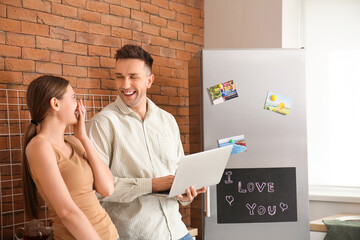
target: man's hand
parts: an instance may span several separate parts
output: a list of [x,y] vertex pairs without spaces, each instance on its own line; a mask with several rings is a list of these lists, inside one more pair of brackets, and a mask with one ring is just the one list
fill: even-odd
[[170,190],[171,187],[174,180],[175,175],[170,175],[162,177],[152,179],[152,191],[153,193],[158,192]]
[[186,193],[184,194],[180,194],[177,196],[176,197],[177,199],[183,202],[188,202],[193,200],[197,195],[201,193],[205,193],[206,191],[206,187],[204,187],[198,190],[196,190],[194,186],[190,186],[190,188],[186,189]]

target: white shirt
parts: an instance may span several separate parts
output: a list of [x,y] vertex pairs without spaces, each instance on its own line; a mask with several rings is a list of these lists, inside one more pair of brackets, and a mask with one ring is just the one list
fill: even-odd
[[178,126],[173,116],[156,106],[151,100],[147,99],[147,112],[143,122],[118,96],[116,101],[110,104],[92,118],[87,125],[88,134],[101,158],[110,168],[114,177],[115,190],[113,195],[101,199],[102,205],[107,211],[118,231],[121,240],[133,239],[156,240],[179,239],[186,235],[188,231],[185,225],[181,220],[178,201],[174,198],[160,198],[148,195],[152,190],[152,178],[162,177],[170,174],[174,175],[181,158],[184,154]]

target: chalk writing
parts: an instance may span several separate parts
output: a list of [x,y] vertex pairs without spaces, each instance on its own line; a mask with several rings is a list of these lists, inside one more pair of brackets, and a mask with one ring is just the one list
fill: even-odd
[[288,168],[263,168],[241,169],[225,169],[221,182],[217,186],[217,215],[219,223],[236,223],[259,222],[278,222],[297,221],[296,186],[296,169],[292,167]]

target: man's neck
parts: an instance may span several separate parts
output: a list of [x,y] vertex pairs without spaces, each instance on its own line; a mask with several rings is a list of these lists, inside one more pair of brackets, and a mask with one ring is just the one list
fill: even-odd
[[145,104],[142,104],[140,107],[136,108],[131,108],[133,111],[133,113],[134,111],[143,122],[145,118],[147,113],[148,108],[148,104],[146,100]]

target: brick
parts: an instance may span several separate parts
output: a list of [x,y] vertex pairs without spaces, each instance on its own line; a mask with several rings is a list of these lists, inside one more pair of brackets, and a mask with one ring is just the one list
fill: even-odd
[[178,95],[177,94],[177,88],[173,87],[163,86],[161,86],[161,95],[174,96]]
[[180,31],[182,32],[184,28],[183,23],[181,23],[174,21],[168,21],[168,28],[171,29],[175,30]]
[[100,23],[101,21],[101,14],[96,12],[89,11],[80,9],[78,9],[78,18],[79,20],[83,20],[87,22],[91,22]]
[[66,76],[70,76],[83,77],[87,77],[87,71],[86,67],[81,67],[65,65],[63,67],[63,75]]
[[199,27],[194,26],[190,25],[187,25],[187,23],[184,27],[184,32],[187,33],[195,35],[199,35]]
[[153,94],[160,95],[160,86],[156,85],[153,84],[150,89],[147,90],[148,95],[149,94]]
[[193,25],[204,28],[204,19],[202,18],[192,17],[192,25]]
[[73,31],[67,30],[60,28],[54,27],[50,27],[50,37],[54,39],[59,39],[71,41],[75,41],[75,32]]
[[100,80],[101,79],[94,79],[86,78],[84,79],[79,79],[77,82],[77,88],[82,88],[91,89],[91,88],[95,89],[99,89],[101,87]]
[[101,24],[113,26],[122,27],[123,23],[123,19],[122,17],[114,16],[106,14],[101,14]]
[[154,60],[154,64],[161,66],[169,66],[169,58],[165,57],[156,56],[152,56]]
[[161,76],[170,77],[176,77],[176,69],[165,67],[160,67],[160,74]]
[[61,64],[50,63],[46,62],[36,62],[36,72],[41,73],[52,74],[61,75],[62,73],[62,69]]
[[100,66],[103,67],[111,68],[115,68],[115,66],[116,60],[113,58],[104,57],[100,57]]
[[169,8],[169,1],[167,0],[151,0],[151,4],[167,9]]
[[109,5],[110,4],[96,1],[88,1],[87,4],[87,9],[95,12],[108,13],[109,13]]
[[5,61],[3,57],[0,57],[0,70],[4,70],[5,66]]
[[177,69],[176,77],[178,78],[182,78],[187,79],[188,77],[188,70],[186,69]]
[[160,32],[160,28],[151,24],[143,24],[143,31],[144,33],[148,33],[152,35],[159,36]]
[[151,35],[145,33],[139,32],[134,31],[133,34],[133,40],[135,40],[146,43],[151,43]]
[[186,60],[190,60],[191,58],[191,53],[185,51],[177,50],[176,53],[176,58],[179,59]]
[[101,82],[101,88],[104,89],[115,89],[115,84],[114,80],[102,79]]
[[167,19],[151,15],[150,18],[150,23],[161,27],[166,27],[167,25]]
[[128,8],[122,7],[115,5],[110,4],[110,13],[114,15],[125,17],[130,17],[130,9]]
[[65,19],[64,24],[64,28],[67,29],[82,32],[86,32],[88,29],[88,23],[84,21],[80,21],[71,19]]
[[126,18],[124,18],[123,21],[123,27],[137,31],[142,31],[142,23],[139,21]]
[[10,5],[20,7],[22,7],[22,0],[1,0],[1,3],[6,5]]
[[84,66],[99,67],[100,65],[99,57],[80,56],[77,56],[77,65],[80,66]]
[[173,49],[161,47],[160,50],[160,56],[164,57],[168,57],[173,58],[175,57],[175,50]]
[[176,16],[176,15],[174,11],[166,10],[168,9],[159,8],[159,16],[167,19],[174,20],[175,20]]
[[183,23],[190,24],[192,23],[192,19],[191,16],[182,14],[180,13],[176,13],[176,21],[179,22]]
[[61,4],[53,3],[52,6],[52,14],[58,15],[62,16],[67,17],[77,18],[77,8]]
[[87,55],[87,45],[83,44],[70,42],[64,41],[64,52],[80,54],[85,55]]
[[64,27],[64,17],[54,15],[40,12],[38,12],[37,16],[38,22],[44,24],[52,26]]
[[86,1],[88,0],[62,0],[62,3],[66,5],[74,6],[75,7],[84,9],[86,6]]
[[131,19],[133,19],[148,23],[150,22],[150,14],[142,12],[132,9],[131,12]]
[[185,43],[185,50],[189,52],[197,53],[200,49],[201,48],[197,45],[192,44],[188,43]]
[[13,20],[4,18],[0,18],[0,31],[13,32],[20,33],[21,30],[21,26],[20,21]]
[[22,23],[21,21],[21,32],[25,34],[39,35],[40,36],[49,37],[49,26],[43,24],[39,24],[27,22],[23,21]]
[[181,69],[183,69],[187,68],[187,65],[185,61],[180,59],[176,59],[172,58],[173,59],[169,59],[169,67]]
[[164,105],[168,105],[169,101],[169,97],[168,96],[158,95],[154,95],[152,96],[152,100],[155,104],[159,105],[164,104]]
[[185,47],[184,42],[175,40],[170,40],[170,48],[175,49],[184,50]]
[[32,60],[15,59],[11,58],[6,58],[5,61],[5,69],[8,71],[17,71],[34,72],[35,70],[35,62]]
[[89,67],[88,70],[88,77],[91,78],[108,78],[110,77],[109,70],[101,68],[93,68]]
[[178,111],[177,109],[179,108],[172,106],[161,106],[162,109],[168,112],[174,116],[178,115]]
[[122,46],[130,44],[131,45],[136,45],[141,46],[141,42],[136,41],[127,39],[122,39]]
[[35,47],[35,36],[26,35],[13,33],[7,33],[6,42],[7,45],[19,46],[24,47]]
[[23,5],[21,5],[25,8],[32,9],[36,10],[50,13],[51,11],[51,3],[46,1],[38,0],[23,0]]
[[173,39],[177,39],[177,31],[165,28],[161,28],[161,36],[164,37]]
[[140,6],[141,6],[139,1],[133,0],[122,0],[121,3],[122,6],[127,7],[133,9],[135,9],[140,10]]
[[6,39],[6,35],[5,32],[0,31],[0,44],[5,44]]
[[162,46],[165,47],[169,47],[169,42],[171,41],[167,38],[153,36],[151,40],[151,44],[154,45]]
[[193,40],[193,36],[190,34],[186,33],[178,32],[178,40],[188,42],[192,42]]
[[36,39],[36,44],[37,48],[47,49],[61,51],[63,50],[63,41],[61,40],[48,38],[42,37],[37,36]]
[[90,34],[77,32],[76,35],[77,42],[85,43],[95,45],[107,46],[118,47],[120,46],[120,43],[121,39],[117,38],[99,35]]
[[204,38],[202,37],[197,36],[193,36],[193,43],[195,44],[204,45]]
[[110,48],[108,47],[96,46],[91,45],[87,46],[89,47],[89,55],[102,56],[108,57],[112,56],[110,54]]
[[114,27],[112,27],[112,33],[111,35],[116,37],[123,38],[132,39],[133,31],[129,29]]
[[142,47],[143,49],[148,52],[152,55],[160,56],[158,55],[160,55],[160,47],[156,46],[152,46],[148,44],[144,43],[143,42]]
[[6,57],[20,57],[21,55],[21,49],[20,47],[4,45],[0,45],[0,55]]
[[100,24],[90,23],[89,27],[89,31],[87,32],[95,34],[106,35],[110,36],[110,26],[105,26]]
[[55,63],[59,63],[72,65],[76,65],[76,56],[75,54],[71,54],[59,52],[51,52],[51,62]]
[[46,50],[31,48],[22,48],[22,58],[25,59],[37,60],[44,61],[50,61],[51,57],[50,56],[50,51]]
[[179,96],[188,97],[189,95],[189,89],[185,88],[178,88],[178,94]]
[[2,71],[1,71],[0,72],[0,82],[3,83],[20,84],[21,84],[23,79],[22,74],[21,72]]
[[169,5],[169,9],[174,11],[178,12],[195,17],[200,17],[201,15],[201,11],[198,9],[181,4],[172,2],[170,2]]
[[155,6],[154,5],[142,2],[141,5],[141,11],[147,13],[153,14],[154,15],[158,15],[159,9],[159,7]]
[[8,6],[7,9],[7,18],[12,19],[29,21],[30,22],[36,22],[37,20],[37,16],[36,11],[15,7]]

